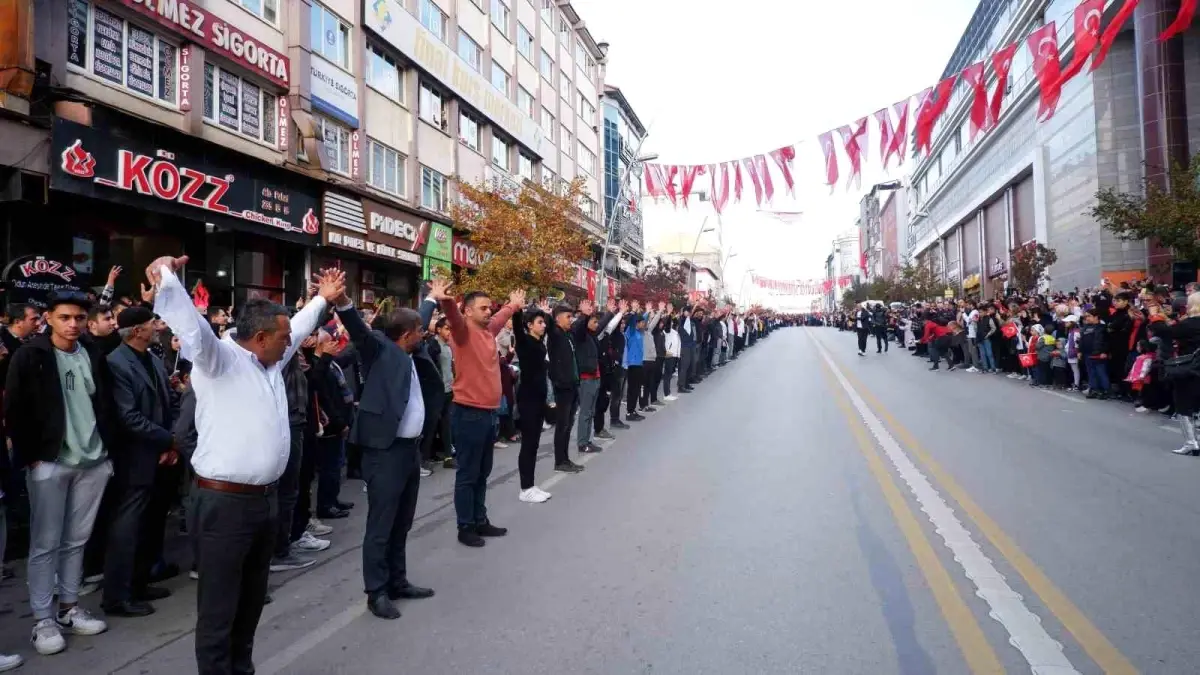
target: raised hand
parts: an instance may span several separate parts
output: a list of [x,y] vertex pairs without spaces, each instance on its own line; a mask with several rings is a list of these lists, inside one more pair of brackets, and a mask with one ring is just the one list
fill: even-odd
[[551,313],[552,307],[549,298],[543,297],[536,305],[539,310],[547,314]]
[[659,301],[658,304],[658,310],[660,313],[665,311],[667,305],[665,301]]
[[675,309],[672,303],[668,302],[667,304],[666,302],[666,307],[669,314],[673,316],[675,315]]
[[153,303],[156,293],[156,287],[152,284],[149,288],[144,284],[139,284],[140,288],[140,295],[143,301],[148,304]]
[[516,289],[509,294],[509,304],[515,308],[520,309],[524,307],[526,302],[526,291],[523,289]]
[[451,298],[449,291],[452,284],[449,280],[435,277],[430,283],[430,291],[427,297],[436,301],[446,300]]
[[107,286],[114,286],[116,280],[122,272],[122,266],[112,266],[108,273],[107,282]]
[[578,311],[583,314],[589,316],[593,314],[595,309],[594,304],[589,300],[581,300],[578,307]]
[[641,308],[641,303],[637,300],[633,300],[631,305],[632,309],[635,313],[640,312]]
[[322,271],[318,281],[318,292],[321,297],[331,304],[342,298],[346,290],[345,279],[345,274],[342,270],[334,269],[326,269]]
[[171,272],[176,272],[184,266],[188,261],[189,257],[185,255],[180,257],[166,256],[160,257],[151,262],[146,269],[146,275],[148,282],[153,286],[157,286],[161,280],[160,268],[166,266]]
[[615,313],[618,309],[618,303],[616,299],[612,297],[609,297],[606,303],[606,308],[607,312],[611,313]]
[[619,302],[619,309],[620,313],[625,314],[623,313],[628,313],[630,309],[630,305],[628,299],[621,299]]

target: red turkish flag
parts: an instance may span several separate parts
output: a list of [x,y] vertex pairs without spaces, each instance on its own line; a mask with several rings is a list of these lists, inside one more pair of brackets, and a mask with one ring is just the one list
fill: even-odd
[[978,132],[988,128],[988,107],[986,83],[984,77],[984,62],[980,61],[963,70],[961,74],[964,80],[974,93],[970,109],[970,139],[972,143]]
[[673,205],[677,205],[677,194],[675,184],[675,179],[679,171],[679,166],[664,166],[662,168],[664,173],[663,182],[666,195]]
[[749,175],[754,188],[756,201],[757,205],[761,206],[763,202],[764,183],[755,158],[745,158],[740,161]]
[[743,184],[741,168],[741,165],[739,161],[727,162],[727,166],[732,166],[734,174],[734,197],[736,201],[740,203],[742,198]]
[[1061,94],[1061,84],[1059,80],[1061,69],[1055,22],[1051,21],[1029,35],[1026,41],[1033,60],[1033,71],[1038,81],[1041,92],[1037,116],[1040,121],[1048,119],[1054,114]]
[[995,127],[998,123],[1003,99],[1007,88],[1007,83],[1012,61],[1019,46],[1015,43],[1006,46],[995,53],[992,57],[992,65],[997,77],[996,84],[989,107],[989,124],[988,129]]
[[644,182],[646,193],[652,198],[664,197],[666,193],[664,185],[665,176],[661,166],[657,164],[644,164]]
[[887,107],[875,112],[874,116],[879,126],[880,132],[880,155],[884,170],[886,170],[889,157],[891,152],[893,129],[890,113]]
[[897,117],[897,123],[893,133],[892,143],[889,149],[889,155],[894,153],[897,157],[898,165],[902,165],[906,158],[908,138],[907,127],[911,97],[892,105],[893,109]]
[[1101,35],[1098,48],[1092,60],[1089,72],[1094,72],[1103,62],[1116,39],[1123,26],[1132,16],[1140,0],[1125,0],[1125,2]]
[[868,117],[862,117],[853,126],[847,125],[838,129],[843,141],[845,151],[850,162],[851,168],[847,188],[853,183],[857,190],[861,185],[861,179],[862,159],[866,153],[867,143],[867,129]]
[[925,96],[924,101],[918,110],[916,125],[916,146],[918,151],[929,153],[932,139],[932,132],[937,120],[945,111],[949,104],[949,98],[957,79],[957,75],[953,75],[940,81],[931,95]]
[[727,165],[723,164],[720,167],[720,181],[718,184],[718,165],[709,165],[708,170],[711,181],[711,200],[715,210],[720,215],[729,199],[729,178]]
[[833,143],[833,132],[829,131],[819,136],[819,142],[825,157],[826,176],[826,180],[832,191],[836,185],[839,177],[837,158]]
[[764,155],[756,155],[752,160],[762,182],[765,199],[767,203],[772,202],[773,198],[774,190],[770,172],[767,162],[767,157]]
[[789,195],[793,194],[794,182],[791,171],[791,164],[795,157],[795,153],[794,146],[786,146],[767,153],[771,158],[779,169],[781,175],[785,181],[786,191]]
[[681,197],[683,205],[686,208],[688,204],[688,199],[696,178],[699,174],[704,172],[704,166],[683,166],[678,168],[682,170],[681,179]]
[[1104,8],[1105,0],[1084,0],[1076,8],[1074,12],[1074,53],[1071,63],[1061,73],[1058,84],[1060,86],[1081,72],[1086,61],[1100,43],[1100,26]]
[[1182,0],[1178,14],[1173,22],[1159,37],[1159,41],[1165,41],[1185,31],[1191,24],[1196,12],[1199,0]]

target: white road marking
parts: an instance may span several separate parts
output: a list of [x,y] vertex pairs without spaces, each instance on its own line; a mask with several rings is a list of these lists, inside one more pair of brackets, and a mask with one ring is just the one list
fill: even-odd
[[305,654],[333,635],[348,626],[355,620],[366,612],[365,602],[358,602],[338,614],[294,642],[288,647],[256,667],[256,672],[262,675],[275,675],[285,669]]
[[[539,487],[545,491],[562,480],[570,474],[556,472],[543,482]],[[579,453],[579,457],[576,463],[580,465],[585,465],[591,461],[598,453]]]
[[986,601],[991,611],[989,615],[1003,626],[1010,636],[1009,642],[1022,654],[1036,675],[1079,674],[1064,653],[1062,644],[1052,638],[1042,625],[1041,620],[1026,607],[1021,596],[1013,590],[974,540],[954,512],[851,385],[822,344],[814,338],[813,343],[899,475],[906,483],[922,509],[977,590],[976,595]]
[[1045,389],[1038,389],[1046,394],[1054,396],[1075,403],[1079,403],[1082,399],[1075,397],[1059,392],[1051,390]]

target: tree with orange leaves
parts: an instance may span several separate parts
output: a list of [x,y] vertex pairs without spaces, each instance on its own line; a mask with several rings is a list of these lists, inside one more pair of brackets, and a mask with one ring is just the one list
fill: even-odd
[[579,207],[583,194],[583,178],[579,178],[557,190],[525,181],[518,187],[495,181],[487,181],[476,184],[457,181],[461,199],[451,207],[450,213],[455,225],[470,232],[470,239],[483,256],[483,261],[475,270],[459,272],[457,283],[461,291],[481,290],[495,297],[504,297],[515,289],[532,289],[541,294],[547,294],[557,285],[571,279],[574,273],[573,265],[590,255],[589,240],[582,227],[583,215]]

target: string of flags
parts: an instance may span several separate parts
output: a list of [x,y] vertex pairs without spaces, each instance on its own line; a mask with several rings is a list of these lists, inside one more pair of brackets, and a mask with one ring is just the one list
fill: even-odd
[[773,170],[782,181],[788,194],[794,194],[794,178],[792,174],[792,164],[795,158],[795,147],[790,145],[746,158],[705,165],[673,165],[646,163],[643,168],[645,193],[655,199],[668,199],[673,205],[687,207],[690,196],[702,176],[708,177],[710,201],[717,213],[722,213],[731,200],[741,202],[747,181],[753,188],[755,200],[759,207],[772,201],[775,193],[775,184],[772,177]]
[[[826,182],[833,190],[841,177],[834,137],[840,139],[843,153],[849,165],[847,188],[861,189],[861,170],[869,149],[868,122],[873,116],[878,130],[878,146],[882,167],[886,172],[893,156],[897,165],[902,164],[908,152],[910,116],[913,127],[911,136],[917,156],[929,156],[934,126],[947,110],[955,87],[961,82],[971,97],[968,119],[970,142],[997,126],[1013,60],[1022,41],[1017,41],[1000,48],[988,58],[970,65],[936,84],[867,116],[817,136],[824,156]],[[1125,0],[1106,26],[1102,26],[1106,0],[1082,0],[1073,11],[1074,50],[1069,64],[1062,63],[1055,22],[1051,21],[1031,32],[1023,41],[1031,56],[1033,73],[1039,87],[1038,122],[1044,122],[1054,115],[1065,83],[1081,73],[1090,58],[1090,73],[1102,64],[1123,26],[1128,22],[1140,0]],[[1158,37],[1161,42],[1185,32],[1195,16],[1200,0],[1183,0],[1174,21]],[[987,66],[996,77],[990,93],[987,86]]]
[[751,274],[751,281],[755,286],[786,295],[822,295],[831,291],[834,287],[843,288],[850,286],[853,279],[852,275],[843,275],[833,279],[816,279],[783,281],[760,276],[756,274]]

